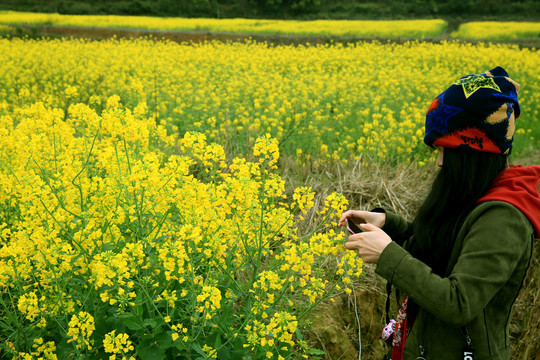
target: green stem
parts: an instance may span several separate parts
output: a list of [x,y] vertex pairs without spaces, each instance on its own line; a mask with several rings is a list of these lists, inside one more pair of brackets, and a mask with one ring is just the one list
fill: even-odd
[[79,190],[81,203],[81,211],[84,212],[84,196],[82,191],[82,187],[79,183],[79,185],[75,184],[75,180],[79,177],[86,168],[87,167],[96,141],[101,129],[102,120],[100,120],[99,126],[94,137],[89,151],[85,162],[82,168],[81,169],[71,181],[72,184]]
[[221,264],[218,264],[220,263],[216,261],[216,263],[220,268],[224,274],[225,274],[233,281],[237,288],[242,294],[242,296],[245,296],[246,294],[242,289],[241,287],[231,275],[227,269],[223,268]]
[[[253,273],[251,282],[254,283],[259,273],[259,271],[262,261],[263,236],[264,218],[264,204],[265,203],[261,202],[260,207],[260,215],[259,234],[258,238],[257,261]],[[265,183],[265,177],[263,177],[261,187],[260,193],[264,195]]]
[[317,301],[301,314],[297,319],[297,321],[298,321],[308,313],[316,306],[330,295],[335,288],[338,284],[337,280],[332,287],[332,288],[327,291],[325,295],[324,295]]
[[[63,224],[61,224],[49,210],[47,206],[45,204],[42,199],[39,199],[45,210],[54,221],[57,225],[59,225],[66,234],[68,233],[67,229],[65,228]],[[77,242],[73,236],[70,236],[71,239],[73,243],[75,243],[84,254],[86,256],[87,260],[91,260],[90,254],[83,248],[81,244]]]
[[170,324],[166,322],[163,316],[160,311],[155,304],[154,301],[148,292],[146,288],[146,287],[141,285],[140,279],[137,279],[141,289],[142,289],[144,294],[146,295],[154,310],[163,320],[167,327],[168,326],[172,331],[172,328]]

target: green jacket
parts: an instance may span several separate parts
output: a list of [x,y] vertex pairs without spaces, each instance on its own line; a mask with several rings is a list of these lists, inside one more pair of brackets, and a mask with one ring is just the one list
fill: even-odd
[[509,329],[511,309],[519,291],[531,258],[532,242],[535,238],[533,226],[521,211],[506,202],[498,201],[488,201],[477,205],[465,220],[458,234],[447,268],[446,277],[435,275],[429,267],[409,254],[406,249],[410,239],[406,239],[411,232],[411,225],[398,215],[388,212],[383,230],[395,240],[384,249],[377,263],[376,272],[390,282],[398,289],[409,296],[420,308],[419,312],[404,347],[404,359],[416,359],[420,354],[419,346],[423,344],[425,360],[463,359],[463,350],[467,344],[461,328],[466,325],[471,337],[475,360],[510,358]]

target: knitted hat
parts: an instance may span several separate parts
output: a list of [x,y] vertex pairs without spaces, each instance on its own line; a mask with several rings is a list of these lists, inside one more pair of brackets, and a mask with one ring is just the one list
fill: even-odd
[[515,120],[520,116],[520,109],[517,97],[520,85],[508,77],[507,72],[501,67],[497,67],[480,75],[467,75],[458,80],[433,101],[426,115],[425,134],[424,142],[429,146],[440,146],[448,148],[456,148],[494,153],[510,154],[515,128]]

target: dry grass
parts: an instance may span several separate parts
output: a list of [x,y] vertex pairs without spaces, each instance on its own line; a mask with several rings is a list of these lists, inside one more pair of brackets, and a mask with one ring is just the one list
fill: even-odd
[[[282,166],[284,177],[291,186],[310,186],[317,192],[316,205],[320,205],[328,194],[334,191],[340,192],[345,195],[353,209],[371,209],[375,207],[382,207],[390,211],[398,213],[410,220],[427,192],[432,178],[436,172],[435,165],[420,167],[415,164],[393,166],[377,164],[366,158],[360,158],[351,167],[336,163],[317,167],[312,164],[297,165],[290,159],[282,159]],[[332,302],[324,302],[314,314],[312,328],[306,335],[313,344],[327,352],[325,359],[353,360],[358,358],[358,331],[354,310],[354,297],[343,294]],[[512,347],[512,359],[529,359],[540,360],[540,287],[535,277],[540,269],[540,242],[537,241],[529,270],[521,291],[515,303],[511,325]],[[386,347],[380,336],[384,323],[384,307],[386,298],[385,281],[375,274],[373,266],[365,265],[365,278],[355,284],[362,333],[362,356],[364,360],[381,359]],[[513,163],[527,165],[539,164],[540,151],[535,151],[519,159],[513,159]],[[391,314],[395,313],[396,305],[393,300]],[[310,231],[308,222],[305,231]]]
[[361,156],[354,164],[347,166],[337,162],[317,166],[311,163],[300,166],[296,165],[293,159],[282,159],[281,164],[284,178],[291,189],[301,186],[311,186],[317,194],[312,219],[318,207],[331,192],[341,192],[349,201],[349,207],[356,209],[371,209],[377,207],[382,207],[390,211],[398,213],[410,220],[421,203],[423,197],[427,192],[430,182],[436,171],[435,165],[421,167],[415,163],[394,165],[390,164],[378,164],[367,157]]

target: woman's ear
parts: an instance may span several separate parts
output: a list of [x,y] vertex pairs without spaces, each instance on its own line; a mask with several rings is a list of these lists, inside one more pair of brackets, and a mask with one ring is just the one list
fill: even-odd
[[442,167],[443,165],[444,152],[444,148],[440,146],[436,146],[436,148],[438,151],[438,156],[436,160],[436,164],[438,167]]

